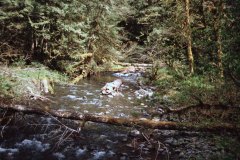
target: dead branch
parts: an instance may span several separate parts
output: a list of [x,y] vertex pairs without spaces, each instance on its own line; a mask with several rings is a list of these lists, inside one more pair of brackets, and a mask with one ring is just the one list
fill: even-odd
[[21,112],[25,114],[32,114],[49,116],[50,115],[55,117],[67,119],[71,120],[92,121],[90,122],[102,123],[120,126],[133,127],[142,127],[154,129],[170,130],[174,130],[203,131],[215,132],[224,131],[229,131],[233,132],[236,131],[240,131],[240,127],[236,124],[222,123],[201,124],[182,123],[178,122],[162,121],[157,121],[145,119],[139,119],[127,118],[129,119],[104,116],[100,116],[88,114],[83,114],[79,112],[73,111],[60,111],[51,109],[41,108],[30,107],[21,105],[9,105],[1,104],[0,107],[2,109],[14,112]]
[[148,68],[152,67],[152,64],[148,64],[144,63],[141,64],[137,63],[132,63],[118,62],[113,62],[114,64],[119,65],[126,67],[132,66],[137,67],[143,67]]
[[[219,105],[221,104],[217,105],[212,105],[200,103],[201,104],[195,105],[193,105],[184,107],[180,107],[175,109],[171,108],[164,108],[162,113],[158,115],[165,115],[170,113],[181,114],[179,115],[184,114],[187,112],[191,110],[195,110],[201,112],[201,110],[221,110],[223,111],[232,110],[230,109],[235,110],[240,112],[240,108],[238,107],[233,106]],[[154,116],[156,114],[155,112]]]

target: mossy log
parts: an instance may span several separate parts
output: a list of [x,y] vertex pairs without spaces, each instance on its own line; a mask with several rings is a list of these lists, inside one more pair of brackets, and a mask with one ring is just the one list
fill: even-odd
[[219,132],[224,131],[235,132],[239,132],[240,130],[240,126],[236,125],[237,124],[221,123],[196,124],[188,123],[177,122],[163,121],[157,121],[145,119],[124,118],[120,118],[105,116],[100,116],[89,114],[84,114],[79,112],[73,111],[60,111],[47,108],[38,108],[30,107],[22,105],[10,105],[2,104],[1,103],[0,108],[9,112],[20,112],[26,114],[32,114],[49,116],[53,116],[58,118],[62,118],[72,120],[80,120],[85,122],[88,121],[99,123],[111,124],[112,125],[131,127],[141,127],[154,129],[169,130],[176,130],[197,131]]
[[119,65],[126,67],[132,66],[137,67],[143,67],[148,68],[152,67],[152,64],[138,63],[132,63],[118,62],[113,62],[114,64]]

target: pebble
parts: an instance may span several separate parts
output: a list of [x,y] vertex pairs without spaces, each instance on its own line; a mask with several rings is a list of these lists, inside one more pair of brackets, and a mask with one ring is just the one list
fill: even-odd
[[162,152],[166,149],[161,148],[157,150],[160,152]]
[[121,158],[120,156],[120,160],[127,160],[127,157],[126,156],[122,156]]
[[182,151],[179,155],[180,158],[183,158],[185,155],[184,151],[183,153]]
[[116,154],[112,151],[110,151],[109,150],[108,155],[112,156]]
[[150,144],[146,146],[150,149],[153,149],[153,145]]
[[159,117],[155,117],[151,120],[156,121],[160,121],[160,118]]
[[175,151],[174,149],[175,153],[180,153],[181,151],[181,149],[175,149]]
[[149,151],[151,149],[147,148],[143,148],[144,151]]
[[128,154],[126,153],[122,153],[123,156],[128,156]]
[[103,114],[105,113],[101,112],[97,114],[100,116],[105,115]]
[[165,140],[164,143],[171,144],[175,141],[174,140],[173,138],[169,138]]
[[127,137],[123,137],[122,140],[124,142],[125,142],[129,139]]
[[85,113],[86,113],[90,112],[87,110],[82,111]]
[[76,153],[77,158],[78,157],[82,155],[86,152],[86,148],[82,149],[81,148],[77,149],[75,155]]
[[125,117],[127,116],[123,113],[119,113],[118,116],[121,117]]
[[105,135],[100,135],[99,139],[106,139],[108,137]]
[[108,95],[109,98],[113,98],[115,96],[112,95]]
[[141,134],[140,131],[139,131],[135,129],[136,130],[132,130],[130,133],[130,135],[136,137],[134,136],[139,136]]

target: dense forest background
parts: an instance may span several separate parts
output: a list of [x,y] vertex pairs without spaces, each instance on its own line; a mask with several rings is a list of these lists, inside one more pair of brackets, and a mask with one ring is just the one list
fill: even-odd
[[[188,103],[204,102],[212,104],[238,104],[240,80],[240,58],[239,54],[240,28],[238,24],[240,17],[240,2],[236,0],[231,1],[217,0],[184,0],[180,1],[172,0],[163,1],[151,0],[125,0],[116,2],[111,0],[94,1],[76,0],[70,1],[66,0],[56,1],[33,0],[17,1],[8,0],[1,2],[0,19],[1,26],[0,43],[0,62],[7,66],[13,65],[18,66],[39,63],[65,74],[71,78],[74,83],[85,77],[95,74],[101,71],[107,71],[119,62],[140,63],[148,63],[154,65],[144,76],[148,78],[138,83],[153,84],[157,86],[156,98],[165,104],[164,95],[170,96],[176,106]],[[14,92],[14,88],[9,85],[2,86],[4,93]],[[2,77],[2,83],[7,84]]]
[[[170,0],[165,1],[147,0],[125,0],[117,2],[110,0],[93,1],[77,0],[70,1],[68,0],[54,1],[36,0],[18,0],[14,1],[6,0],[0,3],[1,8],[0,15],[1,30],[0,47],[1,54],[0,57],[2,63],[6,64],[10,64],[16,61],[26,62],[28,64],[34,61],[38,61],[55,69],[66,72],[73,77],[79,74],[86,68],[87,72],[92,72],[96,71],[96,66],[107,63],[111,60],[117,61],[126,59],[131,62],[138,61],[156,63],[160,60],[170,66],[185,72],[189,71],[190,73],[220,75],[216,77],[222,77],[228,68],[235,74],[239,74],[240,70],[239,64],[240,60],[239,51],[240,31],[239,33],[240,3],[238,0],[229,1],[221,0],[196,0],[190,1],[186,0],[182,1]],[[92,54],[90,59],[84,57],[90,53]]]

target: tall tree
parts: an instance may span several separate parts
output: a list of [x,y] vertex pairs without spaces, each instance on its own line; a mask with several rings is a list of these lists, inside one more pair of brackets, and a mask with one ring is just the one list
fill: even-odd
[[[120,20],[125,18],[129,11],[127,5],[128,0],[124,0],[119,2],[108,0],[101,1],[95,0],[85,1],[87,0],[76,0],[68,1],[64,0],[54,1],[30,0],[26,1],[18,0],[14,1],[8,0],[0,3],[0,52],[5,54],[10,57],[17,54],[23,59],[28,59],[31,61],[39,61],[56,69],[67,72],[70,75],[77,76],[83,68],[89,68],[94,67],[98,64],[102,64],[110,60],[118,58],[122,37],[120,33],[121,28],[117,26]],[[95,55],[89,60],[85,61],[86,59],[84,55]],[[3,58],[0,54],[0,62]],[[94,68],[90,70],[94,72]]]
[[215,3],[217,3],[216,6],[217,9],[215,10],[217,11],[214,27],[215,32],[216,36],[217,55],[217,64],[220,72],[220,76],[223,77],[223,69],[222,58],[223,54],[222,43],[222,35],[221,37],[222,28],[221,30],[222,25],[221,20],[222,22],[223,8],[223,4],[222,0],[220,0]]
[[192,41],[190,21],[190,4],[189,0],[185,0],[185,5],[186,21],[186,29],[187,45],[187,55],[189,63],[189,70],[191,74],[194,73],[194,60],[192,50]]

